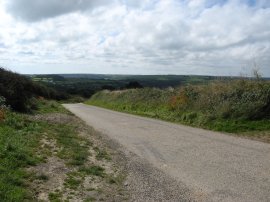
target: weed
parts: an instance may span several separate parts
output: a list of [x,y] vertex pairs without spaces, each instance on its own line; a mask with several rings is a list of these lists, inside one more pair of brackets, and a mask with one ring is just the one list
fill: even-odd
[[88,198],[83,201],[86,202],[91,202],[96,201],[96,198],[92,197],[88,197]]
[[104,177],[105,175],[104,170],[105,169],[99,166],[97,166],[93,165],[95,166],[85,167],[81,167],[79,170],[79,172],[85,173],[87,175],[93,175],[101,177]]
[[73,176],[69,176],[65,181],[64,185],[69,188],[71,189],[75,189],[74,190],[78,188],[82,182],[82,179],[76,178]]
[[111,160],[111,158],[107,151],[105,150],[101,150],[100,148],[96,147],[94,147],[94,150],[97,152],[96,157],[98,160],[106,159],[107,160]]
[[111,184],[122,184],[125,178],[125,176],[121,174],[116,175],[118,176],[108,176],[108,182]]
[[39,174],[41,175],[37,175],[36,178],[38,180],[44,181],[48,181],[49,179],[49,177],[48,176],[44,174]]
[[51,193],[50,192],[48,196],[50,201],[53,202],[61,202],[62,200],[61,201],[62,195],[62,193],[56,192],[58,193],[52,192]]

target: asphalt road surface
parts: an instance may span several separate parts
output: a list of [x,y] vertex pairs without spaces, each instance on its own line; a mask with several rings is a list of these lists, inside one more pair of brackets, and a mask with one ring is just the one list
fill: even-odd
[[[135,154],[140,158],[148,162],[155,168],[180,183],[185,185],[189,189],[191,194],[190,199],[201,201],[236,201],[247,202],[270,201],[270,144],[235,137],[228,135],[166,122],[113,111],[83,104],[66,104],[65,107],[95,129],[101,132],[124,147],[127,150]],[[167,197],[166,201],[171,201]]]

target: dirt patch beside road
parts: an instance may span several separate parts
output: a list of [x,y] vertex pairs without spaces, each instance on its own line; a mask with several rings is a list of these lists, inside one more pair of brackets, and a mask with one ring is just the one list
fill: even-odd
[[[40,150],[36,152],[44,162],[27,169],[34,174],[30,184],[37,200],[44,201],[68,201],[72,202],[85,201],[125,201],[129,199],[129,195],[124,183],[125,175],[122,168],[113,160],[114,152],[101,142],[100,137],[92,128],[84,124],[81,120],[74,116],[60,113],[55,113],[51,114],[38,115],[30,117],[36,121],[46,122],[53,127],[63,127],[66,125],[75,126],[74,134],[70,134],[71,138],[67,141],[60,136],[65,134],[56,133],[55,130],[49,131],[42,136],[40,143]],[[72,149],[76,149],[76,147],[70,147],[73,141],[77,141],[82,148],[78,151],[87,156],[83,163],[79,161],[72,162],[71,159],[67,158]],[[79,156],[74,159],[84,157]]]

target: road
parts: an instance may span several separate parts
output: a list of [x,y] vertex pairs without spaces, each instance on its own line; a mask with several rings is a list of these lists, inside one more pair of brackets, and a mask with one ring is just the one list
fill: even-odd
[[121,144],[124,148],[137,155],[148,162],[154,167],[160,170],[179,182],[185,184],[191,191],[193,200],[204,201],[241,201],[245,202],[270,201],[270,144],[249,140],[228,135],[166,122],[113,111],[83,104],[66,104],[65,107],[92,127],[106,135]]

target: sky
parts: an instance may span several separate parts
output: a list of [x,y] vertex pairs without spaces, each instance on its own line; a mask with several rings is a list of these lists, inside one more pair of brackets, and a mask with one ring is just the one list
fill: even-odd
[[265,0],[0,0],[0,65],[11,70],[21,73],[43,74],[52,73],[89,73],[112,74],[169,74],[218,75],[236,76],[241,75],[249,75],[252,69],[257,69],[264,76],[270,77],[270,0]]

